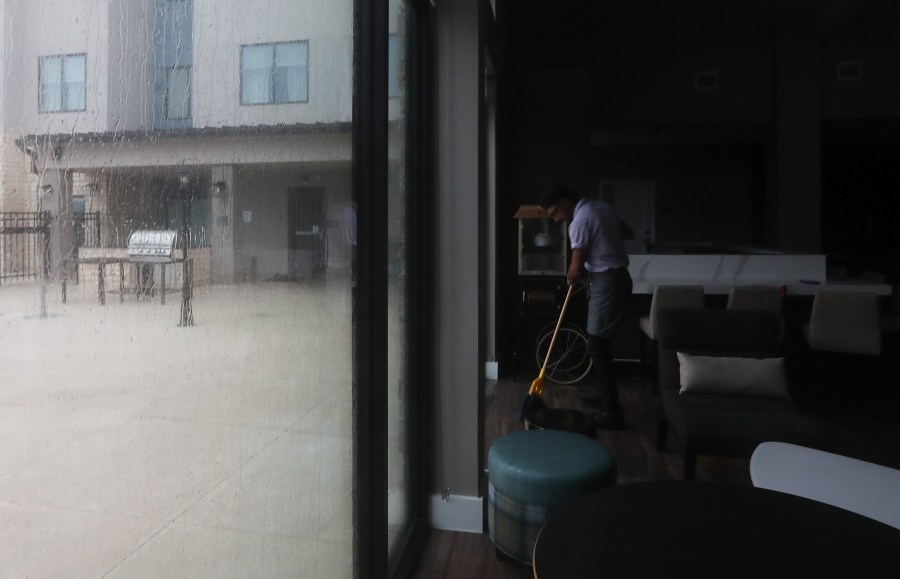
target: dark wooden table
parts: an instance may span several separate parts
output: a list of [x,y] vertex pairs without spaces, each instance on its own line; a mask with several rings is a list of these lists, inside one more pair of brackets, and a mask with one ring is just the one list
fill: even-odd
[[885,577],[896,573],[897,555],[900,550],[900,530],[842,509],[800,497],[749,486],[707,482],[661,481],[626,484],[598,491],[566,504],[549,519],[535,543],[534,574],[537,579],[704,577],[766,577]]

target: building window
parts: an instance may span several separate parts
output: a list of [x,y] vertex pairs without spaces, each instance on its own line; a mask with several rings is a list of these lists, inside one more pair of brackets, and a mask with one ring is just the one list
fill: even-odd
[[40,112],[84,111],[85,107],[86,56],[83,54],[44,56],[39,61],[40,107]]
[[191,68],[186,66],[170,67],[166,72],[166,92],[165,111],[166,119],[172,120],[187,119],[191,118]]
[[241,105],[247,105],[308,102],[308,41],[284,43],[246,45],[241,47]]
[[401,72],[400,63],[400,50],[401,52],[400,40],[397,34],[390,34],[388,40],[388,98],[398,98],[401,93],[400,85],[401,81],[400,76]]

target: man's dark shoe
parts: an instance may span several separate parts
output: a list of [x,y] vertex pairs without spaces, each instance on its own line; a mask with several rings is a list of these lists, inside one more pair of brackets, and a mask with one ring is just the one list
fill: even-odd
[[626,428],[624,420],[621,413],[604,411],[605,412],[600,412],[592,416],[592,422],[594,427],[598,429],[624,429]]

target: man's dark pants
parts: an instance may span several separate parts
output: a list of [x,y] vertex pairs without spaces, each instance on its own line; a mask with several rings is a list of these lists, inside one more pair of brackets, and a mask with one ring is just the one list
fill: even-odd
[[612,356],[611,341],[624,315],[625,308],[633,289],[633,284],[627,266],[603,272],[593,272],[588,274],[588,307],[587,328],[589,353],[595,369],[597,380],[595,387],[588,391],[582,391],[582,398],[589,404],[597,407],[601,412],[620,413],[616,375]]

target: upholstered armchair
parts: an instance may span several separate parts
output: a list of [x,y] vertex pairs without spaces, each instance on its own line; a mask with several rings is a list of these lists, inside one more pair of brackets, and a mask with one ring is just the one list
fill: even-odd
[[670,429],[675,434],[683,449],[683,474],[686,479],[694,479],[696,458],[701,455],[749,458],[759,444],[766,441],[781,441],[827,450],[834,445],[830,434],[801,412],[792,400],[782,357],[778,357],[778,320],[773,312],[711,309],[668,309],[659,311],[657,342],[660,399],[663,413],[658,430],[657,443],[658,450],[665,450]]

